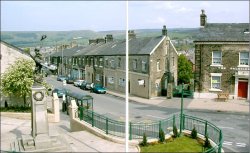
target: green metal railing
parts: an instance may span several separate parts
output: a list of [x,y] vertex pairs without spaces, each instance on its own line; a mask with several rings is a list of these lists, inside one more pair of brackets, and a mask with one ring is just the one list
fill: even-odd
[[[148,138],[159,138],[159,132],[161,128],[165,134],[169,134],[172,132],[173,126],[180,127],[181,115],[173,115],[173,117],[158,121],[154,121],[149,123],[135,123],[129,122],[129,140],[136,139],[142,139],[144,132]],[[125,138],[125,122],[119,121],[114,120],[94,112],[84,107],[78,107],[76,114],[79,118],[79,119],[84,121],[97,128],[103,131],[104,133],[115,136]],[[183,114],[183,120],[182,118],[183,123],[182,130],[191,130],[195,127],[198,133],[204,136],[206,135],[217,145],[207,150],[202,150],[205,152],[221,152],[222,144],[222,130],[217,127],[213,124],[205,120],[195,117]]]

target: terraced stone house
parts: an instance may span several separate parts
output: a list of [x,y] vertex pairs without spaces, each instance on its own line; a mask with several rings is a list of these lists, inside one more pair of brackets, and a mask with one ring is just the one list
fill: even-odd
[[[146,98],[150,98],[158,96],[166,95],[167,87],[168,82],[177,85],[177,65],[178,55],[176,50],[170,39],[167,35],[167,30],[165,25],[162,30],[162,34],[156,37],[149,37],[137,38],[135,32],[130,29],[129,34],[129,94]],[[125,82],[127,81],[125,77],[125,62],[126,40],[114,40],[112,35],[107,35],[104,39],[100,38],[93,40],[89,40],[89,45],[83,46],[82,49],[76,48],[71,52],[73,63],[77,66],[77,70],[80,74],[80,69],[84,70],[82,78],[88,82],[92,82],[103,85],[109,90],[117,92],[125,93]]]
[[226,93],[230,93],[230,98],[235,99],[249,99],[249,90],[250,86],[249,79],[249,36],[249,23],[207,23],[206,20],[207,16],[205,14],[203,9],[200,17],[201,25],[199,34],[198,39],[194,41],[195,47],[195,97],[208,98],[216,98],[218,92]]

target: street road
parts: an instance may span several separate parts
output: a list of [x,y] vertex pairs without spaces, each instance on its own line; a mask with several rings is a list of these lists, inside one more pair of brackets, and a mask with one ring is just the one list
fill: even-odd
[[[203,112],[192,110],[184,110],[184,114],[192,115],[209,121],[217,126],[222,129],[223,133],[223,138],[224,142],[223,145],[223,149],[227,152],[249,152],[249,116],[247,115],[230,113],[220,112],[211,112],[207,111]],[[88,91],[81,90],[80,88],[68,84],[65,86],[62,85],[62,82],[56,81],[56,77],[49,77],[45,79],[47,82],[55,87],[61,87],[65,88],[70,91],[79,93],[80,92],[91,95],[94,99],[94,111],[114,119],[122,121],[125,121],[125,101],[123,98],[119,98],[111,95],[105,94],[99,94],[91,93]],[[181,109],[161,107],[152,105],[142,104],[133,102],[129,102],[129,115],[130,121],[137,122],[145,122],[159,120],[170,117],[175,113],[179,113]]]

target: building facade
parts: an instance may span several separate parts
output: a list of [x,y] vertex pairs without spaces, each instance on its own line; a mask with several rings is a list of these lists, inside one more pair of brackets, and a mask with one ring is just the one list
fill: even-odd
[[128,81],[129,87],[129,93],[132,95],[146,98],[150,98],[158,96],[165,96],[166,94],[168,82],[176,86],[177,82],[177,65],[178,55],[176,50],[170,39],[167,35],[167,30],[165,25],[162,30],[162,35],[154,37],[137,38],[135,33],[131,29],[129,32],[129,80],[126,80],[125,75],[125,70],[126,40],[114,40],[112,35],[106,35],[105,39],[98,38],[98,39],[89,41],[89,45],[85,46],[77,52],[75,51],[71,51],[71,57],[76,62],[72,62],[77,66],[75,70],[79,75],[80,69],[84,70],[84,78],[87,82],[91,82],[105,86],[109,90],[122,93],[125,93],[125,87],[126,81]]
[[[1,40],[1,52],[0,57],[1,67],[0,65],[1,74],[5,73],[9,67],[15,63],[18,59],[24,59],[33,61],[33,59],[26,53],[21,49],[15,46]],[[13,95],[9,96],[6,96],[1,93],[0,94],[1,94],[0,98],[1,102],[1,106],[3,106],[5,101],[9,103],[10,104],[9,102],[14,105],[15,104],[19,104],[21,100],[22,102],[23,100],[23,98],[19,98]]]
[[200,32],[196,41],[194,41],[195,45],[195,97],[206,98],[216,98],[219,92],[229,93],[231,99],[249,99],[249,90],[250,86],[249,79],[249,36],[249,23],[206,23],[206,16],[203,10],[200,17],[201,23]]

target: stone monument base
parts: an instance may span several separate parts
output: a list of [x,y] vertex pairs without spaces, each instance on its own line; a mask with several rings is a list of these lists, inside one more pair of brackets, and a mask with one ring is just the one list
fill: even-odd
[[60,135],[58,136],[51,136],[40,134],[42,135],[39,135],[34,138],[30,135],[22,135],[22,138],[17,139],[13,142],[11,144],[11,152],[72,152],[71,148],[64,137]]

